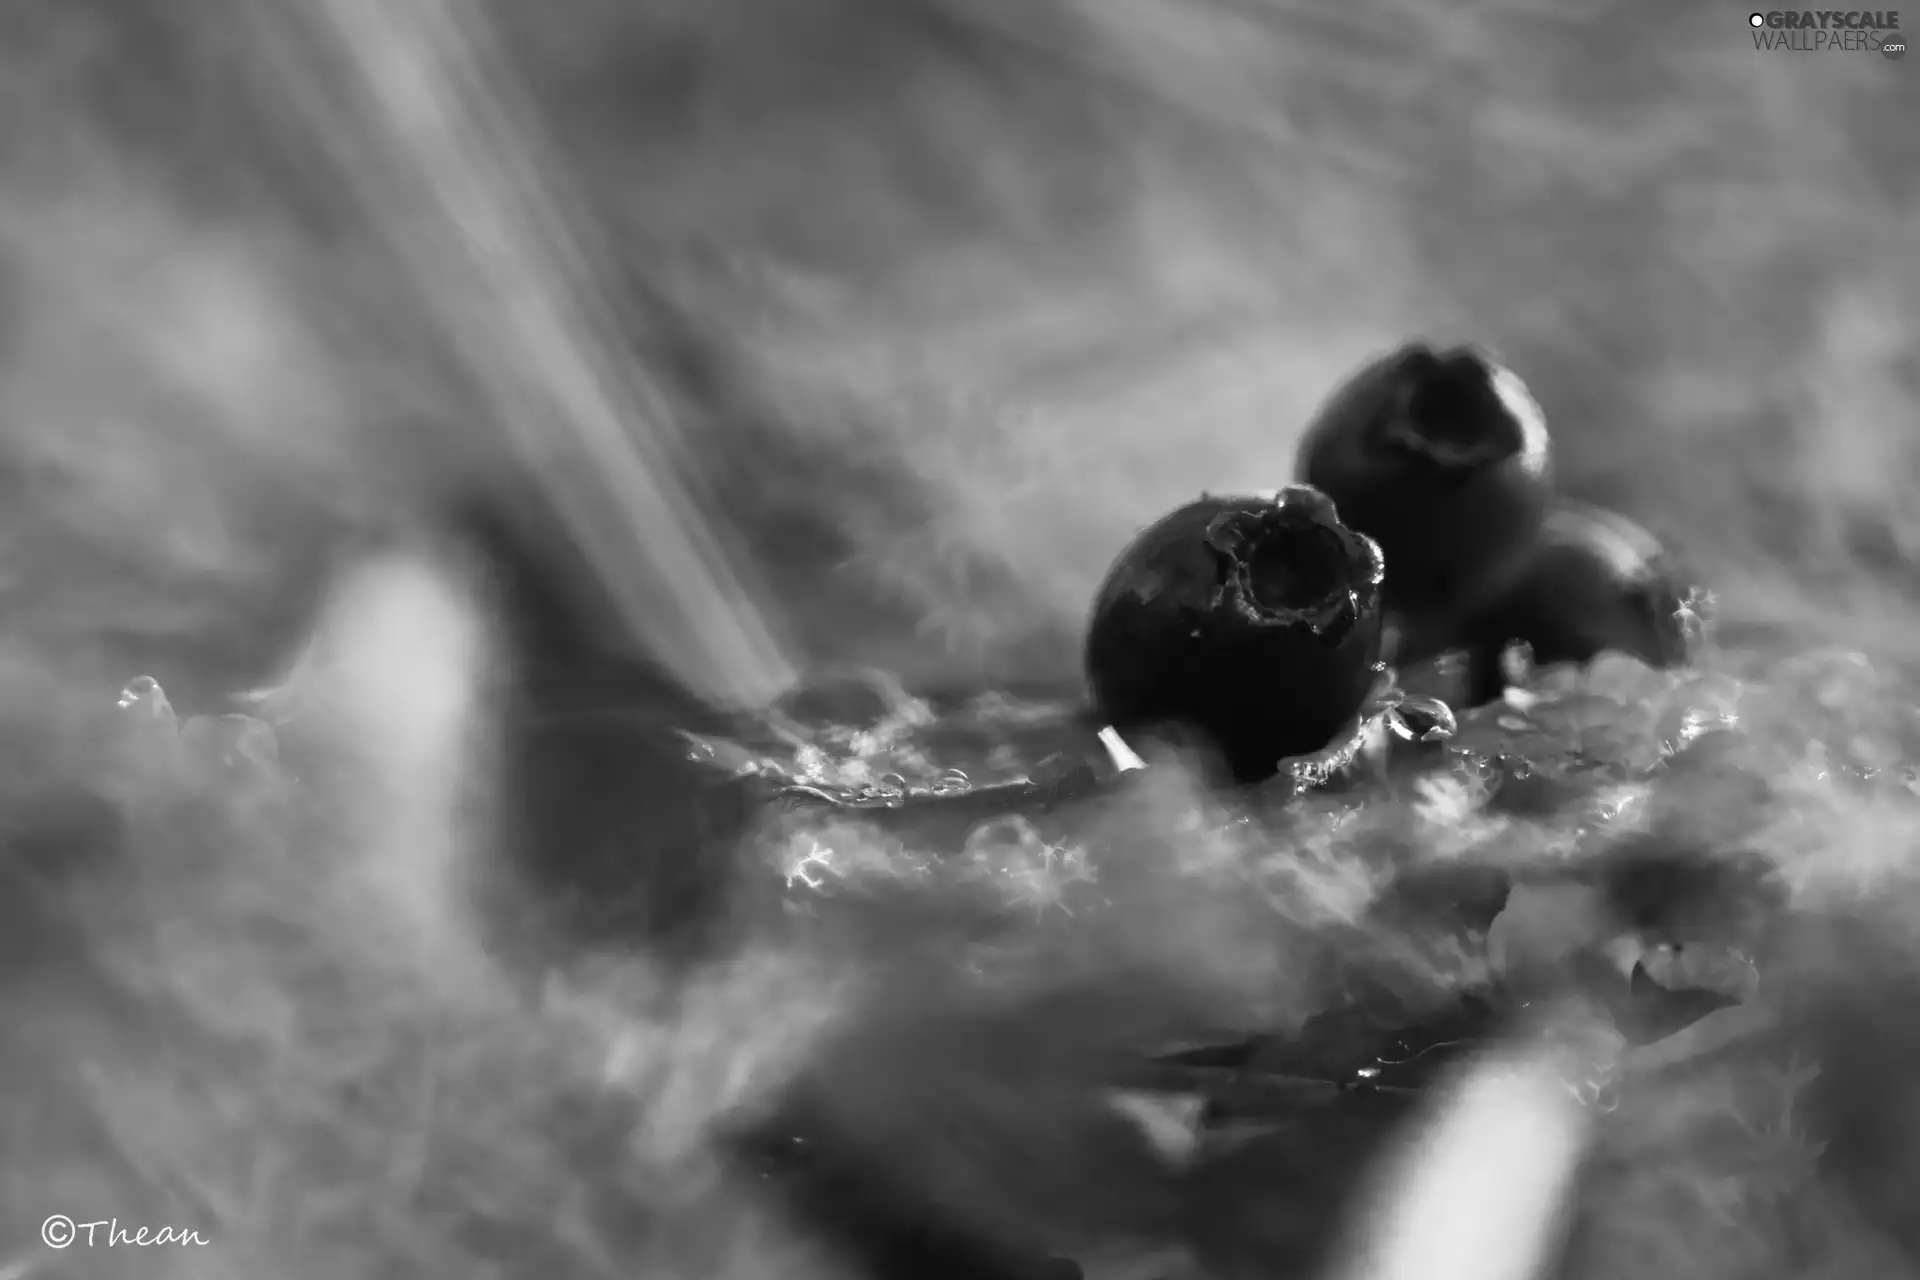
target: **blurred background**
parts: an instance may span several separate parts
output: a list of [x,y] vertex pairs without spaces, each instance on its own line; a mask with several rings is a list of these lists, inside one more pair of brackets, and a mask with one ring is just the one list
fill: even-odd
[[[765,1262],[741,1218],[702,1219],[699,1126],[736,1100],[754,1058],[787,1056],[846,984],[790,957],[746,956],[697,982],[640,972],[534,1007],[451,922],[456,847],[480,825],[459,715],[435,707],[434,671],[459,684],[472,639],[418,611],[360,641],[378,678],[347,724],[379,783],[327,819],[194,800],[115,828],[96,806],[19,817],[30,774],[83,774],[50,750],[49,686],[102,711],[135,671],[156,675],[185,713],[273,673],[302,641],[324,576],[370,546],[434,527],[449,495],[491,486],[613,588],[630,631],[684,673],[708,660],[745,689],[818,664],[880,663],[925,686],[1072,680],[1092,589],[1130,532],[1201,489],[1267,489],[1288,480],[1298,428],[1354,363],[1411,335],[1488,344],[1530,383],[1555,429],[1564,488],[1639,516],[1715,585],[1730,638],[1759,652],[1834,642],[1902,661],[1920,654],[1920,64],[1869,53],[1760,53],[1731,3],[1123,0],[5,0],[0,21],[0,832],[23,849],[39,821],[61,872],[91,845],[136,852],[78,880],[65,916],[7,885],[1,1207],[29,1247],[0,1277],[95,1274],[30,1245],[31,1223],[53,1207],[210,1226],[226,1249],[171,1256],[172,1275],[630,1275],[619,1232],[713,1233],[660,1275],[822,1274]],[[1664,1271],[1640,1258],[1575,1274],[1754,1276],[1773,1261],[1769,1205],[1702,1235],[1725,1178],[1697,1176],[1699,1201],[1674,1196],[1662,1150],[1620,1175],[1687,1261]],[[1793,830],[1808,844],[1905,859],[1911,815],[1838,797]],[[995,1066],[960,1061],[899,1092],[902,1112],[970,1105],[1014,1129],[1048,1096],[1001,1108]],[[618,1128],[575,1103],[625,1074],[653,1105],[616,1180]],[[1894,701],[1860,681],[1830,737],[1840,742]],[[1075,1152],[1062,1182],[1107,1202],[1108,1156]],[[1800,747],[1806,702],[1789,702],[1770,731]],[[1905,1039],[1863,1079],[1904,1079]],[[1912,1182],[1889,1156],[1889,1221]],[[1242,941],[1196,909],[1207,948]],[[1911,956],[1890,944],[1884,967],[1910,989]]]
[[[1920,94],[1912,64],[1871,54],[1762,54],[1734,8],[1625,2],[1311,5],[1262,0],[559,0],[490,9],[481,97],[518,100],[548,190],[592,243],[582,259],[614,358],[656,398],[625,429],[675,438],[672,484],[744,567],[741,590],[794,661],[876,661],[935,682],[1071,676],[1091,588],[1130,531],[1199,489],[1265,488],[1287,480],[1297,427],[1351,364],[1411,333],[1487,342],[1529,380],[1556,430],[1566,488],[1631,511],[1712,572],[1729,616],[1757,631],[1824,630],[1867,648],[1908,646],[1919,540]],[[0,292],[8,618],[71,657],[166,669],[193,688],[256,674],[288,641],[316,570],[341,548],[412,517],[447,476],[492,469],[517,429],[447,320],[494,306],[422,285],[418,177],[380,138],[393,125],[341,57],[340,31],[395,49],[395,6],[11,0],[0,20]]]

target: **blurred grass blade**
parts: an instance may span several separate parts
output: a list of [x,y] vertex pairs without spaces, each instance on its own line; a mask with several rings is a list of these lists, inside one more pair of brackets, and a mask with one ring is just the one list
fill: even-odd
[[1431,1127],[1417,1138],[1385,1186],[1385,1198],[1374,1216],[1366,1221],[1355,1258],[1334,1273],[1341,1280],[1539,1280],[1560,1241],[1566,1207],[1586,1141],[1586,1120],[1549,1061],[1493,1057],[1478,1066],[1444,1099]]
[[763,590],[706,500],[691,426],[623,342],[615,307],[597,282],[621,277],[620,266],[590,236],[591,221],[537,143],[532,108],[495,50],[482,9],[435,0],[322,0],[267,6],[267,42],[323,140],[461,362],[481,388],[514,456],[537,480],[627,628],[688,683],[725,703],[761,703],[792,683],[794,671],[767,611]]

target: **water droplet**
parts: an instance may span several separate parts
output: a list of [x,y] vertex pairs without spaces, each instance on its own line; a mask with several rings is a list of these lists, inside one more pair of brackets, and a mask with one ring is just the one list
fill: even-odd
[[1458,722],[1450,706],[1440,699],[1421,695],[1406,695],[1393,713],[1396,733],[1411,741],[1422,742],[1438,742],[1457,736]]

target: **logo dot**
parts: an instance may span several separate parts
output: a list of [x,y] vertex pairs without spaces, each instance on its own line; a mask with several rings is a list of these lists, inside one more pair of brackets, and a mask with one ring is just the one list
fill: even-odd
[[1765,22],[1764,14],[1756,12],[1750,14],[1749,21],[1751,27],[1758,28],[1764,26]]

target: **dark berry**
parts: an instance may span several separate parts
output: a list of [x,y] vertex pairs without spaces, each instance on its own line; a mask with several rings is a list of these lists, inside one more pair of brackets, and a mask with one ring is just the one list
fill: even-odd
[[1415,341],[1365,366],[1331,396],[1309,425],[1297,454],[1296,477],[1331,496],[1346,523],[1379,543],[1388,566],[1385,605],[1396,629],[1423,634],[1503,591],[1521,572],[1531,554],[1551,501],[1548,435],[1540,409],[1518,377],[1475,348],[1437,349]]
[[1473,701],[1485,701],[1498,696],[1504,683],[1497,658],[1501,649],[1516,641],[1529,645],[1535,664],[1587,663],[1606,650],[1629,655],[1657,668],[1679,666],[1691,657],[1694,633],[1687,616],[1690,588],[1668,560],[1656,538],[1634,522],[1614,512],[1565,501],[1550,513],[1534,556],[1518,582],[1465,628],[1474,658]]
[[1382,560],[1378,547],[1341,523],[1333,503],[1312,488],[1295,486],[1262,497],[1204,497],[1169,514],[1139,534],[1114,563],[1096,597],[1086,648],[1086,668],[1094,700],[1104,717],[1120,731],[1165,729],[1192,736],[1217,753],[1237,781],[1256,781],[1274,774],[1280,759],[1323,748],[1353,718],[1373,685],[1380,653]]

